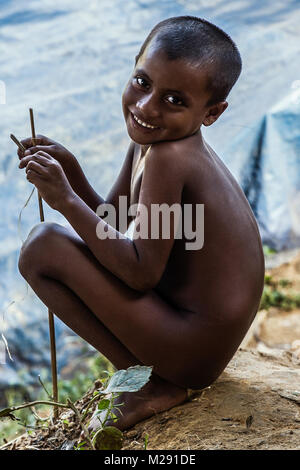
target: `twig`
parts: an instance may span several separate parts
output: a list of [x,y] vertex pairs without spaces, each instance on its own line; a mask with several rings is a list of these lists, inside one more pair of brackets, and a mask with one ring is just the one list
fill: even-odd
[[72,403],[70,399],[67,399],[69,406],[74,412],[79,422],[80,426],[81,427],[85,437],[88,442],[89,445],[92,450],[95,450],[95,447],[91,439],[88,431],[86,427],[83,422],[79,412],[73,403]]
[[99,394],[100,396],[101,392],[100,390],[97,395],[96,395],[89,401],[87,406],[83,414],[82,420],[83,418],[83,421],[86,417],[88,413],[90,408],[94,401],[97,401],[95,400],[99,399]]
[[15,446],[14,445],[18,439],[26,437],[28,435],[25,433],[19,436],[8,442],[7,442],[0,447],[0,450],[5,450],[5,448],[10,446],[11,445]]
[[70,408],[70,405],[52,401],[42,400],[40,401],[35,401],[16,406],[9,407],[4,409],[0,411],[0,418],[3,417],[8,416],[12,413],[18,410],[25,408],[31,407],[37,405],[42,404],[59,407],[64,408]]
[[[32,145],[35,146],[36,144],[36,138],[34,121],[33,110],[32,108],[29,108],[30,120],[32,136]],[[44,222],[44,214],[42,202],[42,199],[39,193],[38,192],[38,197],[40,214],[40,218],[41,222]]]
[[38,379],[40,383],[45,391],[50,400],[53,399],[53,398],[50,393],[49,393],[42,380],[41,379],[40,375],[38,375]]
[[[48,309],[49,330],[50,338],[51,363],[52,378],[53,398],[56,402],[58,399],[57,371],[56,351],[55,334],[54,314]],[[29,108],[30,119],[32,136],[32,145],[36,145],[36,138],[34,121],[33,112],[32,108]],[[43,208],[42,199],[38,192],[38,197],[40,216],[40,221],[43,222],[45,221]],[[58,408],[54,406],[54,420],[58,419]]]
[[25,152],[26,150],[26,149],[20,141],[12,134],[10,134],[10,138],[14,141],[21,151]]

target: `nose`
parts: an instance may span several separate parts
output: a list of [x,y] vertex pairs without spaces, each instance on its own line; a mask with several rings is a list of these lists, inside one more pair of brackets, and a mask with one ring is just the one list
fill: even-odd
[[137,101],[136,106],[136,107],[141,113],[144,118],[155,118],[159,116],[159,105],[153,94],[149,93],[149,94],[143,96]]

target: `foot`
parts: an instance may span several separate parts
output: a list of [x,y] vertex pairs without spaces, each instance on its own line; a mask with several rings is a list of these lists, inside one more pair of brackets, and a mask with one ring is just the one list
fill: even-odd
[[[187,390],[178,387],[162,379],[154,377],[138,392],[125,392],[115,399],[114,404],[125,403],[119,408],[114,408],[113,412],[118,418],[117,422],[107,421],[105,426],[114,426],[122,431],[131,427],[137,423],[155,414],[169,409],[187,400]],[[105,418],[105,411],[96,416],[95,412],[91,419],[88,429],[91,432],[96,431],[101,425],[99,421]]]

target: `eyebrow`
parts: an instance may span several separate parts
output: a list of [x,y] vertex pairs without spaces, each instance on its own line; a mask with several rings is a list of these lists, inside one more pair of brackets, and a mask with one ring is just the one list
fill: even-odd
[[[185,92],[177,90],[167,89],[163,90],[170,93],[175,93],[181,95],[184,99],[185,101],[189,102],[189,99]],[[145,76],[152,84],[153,82],[146,72],[142,69],[138,69],[135,71],[135,75],[136,75],[140,74]]]

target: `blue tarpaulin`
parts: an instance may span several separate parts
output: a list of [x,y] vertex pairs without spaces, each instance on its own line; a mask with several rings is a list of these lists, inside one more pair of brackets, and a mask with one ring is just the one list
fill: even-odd
[[[59,2],[30,0],[0,0],[0,82],[6,93],[6,103],[0,105],[0,313],[5,311],[12,300],[18,299],[6,312],[0,324],[7,337],[15,361],[0,365],[0,386],[36,380],[40,368],[49,362],[47,310],[31,291],[22,301],[27,286],[16,268],[21,242],[18,232],[18,215],[32,189],[19,169],[15,146],[8,137],[12,131],[19,139],[30,135],[28,108],[34,107],[37,133],[42,133],[62,143],[76,155],[95,190],[105,197],[118,173],[129,142],[122,116],[121,95],[134,65],[134,58],[150,29],[159,21],[167,17],[187,14],[200,16],[213,22],[230,34],[239,47],[243,61],[243,72],[228,98],[229,107],[213,126],[203,129],[203,135],[236,177],[248,198],[258,221],[263,241],[278,250],[300,245],[300,155],[299,151],[300,127],[300,43],[299,38],[300,8],[299,1],[259,0],[137,0],[95,1],[63,0]],[[56,319],[59,370],[81,351],[77,343],[73,346],[71,332]],[[36,193],[22,215],[21,235],[24,239],[30,228],[39,221]],[[59,214],[45,207],[46,220],[66,223]]]

